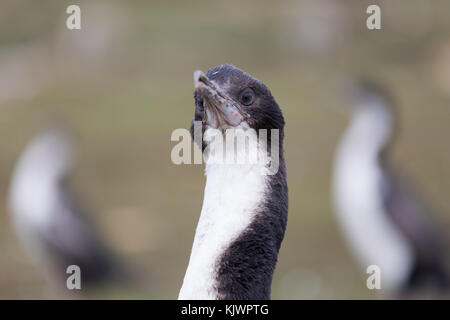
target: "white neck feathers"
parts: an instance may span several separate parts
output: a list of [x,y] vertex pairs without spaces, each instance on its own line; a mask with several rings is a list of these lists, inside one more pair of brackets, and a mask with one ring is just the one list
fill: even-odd
[[[189,263],[181,290],[179,294],[179,299],[216,299],[220,298],[216,289],[216,273],[220,257],[229,247],[233,241],[237,239],[253,221],[258,210],[258,206],[262,203],[267,184],[267,175],[263,174],[267,163],[241,164],[230,164],[210,163],[211,158],[207,160],[205,172],[207,178],[202,209],[196,232]],[[238,153],[245,150],[237,146]],[[205,136],[210,133],[206,129]]]

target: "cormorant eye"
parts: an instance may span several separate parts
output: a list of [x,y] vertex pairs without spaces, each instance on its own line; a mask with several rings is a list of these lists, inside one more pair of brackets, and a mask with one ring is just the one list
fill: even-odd
[[247,106],[251,105],[254,101],[254,94],[252,90],[250,89],[248,89],[244,91],[241,96],[241,100],[240,98],[242,104]]

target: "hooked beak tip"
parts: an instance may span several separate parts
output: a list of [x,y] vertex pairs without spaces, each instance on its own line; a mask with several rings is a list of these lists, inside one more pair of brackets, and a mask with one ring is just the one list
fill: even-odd
[[202,88],[203,83],[201,79],[206,76],[204,74],[201,70],[198,70],[194,72],[194,78],[193,76],[194,84],[194,88],[198,90]]

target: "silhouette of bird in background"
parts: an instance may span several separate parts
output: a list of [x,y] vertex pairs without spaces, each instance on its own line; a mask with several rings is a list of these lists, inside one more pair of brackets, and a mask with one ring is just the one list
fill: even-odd
[[52,288],[58,290],[66,288],[66,280],[70,275],[66,273],[68,266],[73,265],[80,267],[82,292],[86,289],[115,282],[124,277],[124,270],[117,262],[99,238],[96,230],[66,186],[66,181],[72,165],[72,152],[69,138],[65,132],[60,129],[53,128],[40,134],[32,140],[21,155],[13,172],[9,197],[9,205],[13,223],[22,242],[36,262],[44,268],[44,272]]
[[433,224],[427,211],[422,204],[400,180],[389,164],[388,157],[395,127],[392,99],[382,88],[363,80],[351,90],[352,96],[350,125],[342,137],[336,152],[333,174],[332,190],[337,217],[344,235],[355,256],[365,269],[370,265],[377,265],[381,272],[381,286],[384,291],[398,297],[407,297],[429,284],[441,289],[448,289],[450,282],[445,260],[444,246],[440,239],[437,227]]

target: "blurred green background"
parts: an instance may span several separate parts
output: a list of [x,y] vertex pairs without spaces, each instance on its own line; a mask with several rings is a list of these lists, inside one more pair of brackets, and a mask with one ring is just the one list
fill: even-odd
[[[201,206],[205,179],[202,165],[175,165],[170,161],[171,133],[175,128],[188,128],[193,112],[192,71],[226,63],[234,64],[266,83],[282,108],[287,122],[285,146],[290,196],[289,221],[272,287],[273,299],[318,299],[377,298],[377,293],[366,289],[366,277],[351,257],[336,226],[330,201],[330,170],[337,141],[349,118],[338,109],[343,104],[339,92],[340,84],[363,74],[390,88],[398,103],[400,129],[392,155],[393,162],[432,206],[444,230],[450,228],[450,18],[450,2],[445,0],[333,1],[166,1],[31,1],[3,0],[0,6],[0,298],[50,298],[41,270],[32,264],[22,248],[10,224],[6,200],[10,176],[15,162],[28,141],[51,118],[61,119],[77,136],[78,160],[70,185],[89,208],[104,237],[120,256],[144,275],[143,288],[108,290],[95,296],[103,298],[176,298],[183,279]],[[382,30],[370,31],[365,26],[367,5],[377,3],[382,9]],[[82,29],[71,31],[66,28],[66,7],[71,4],[81,5]]]

